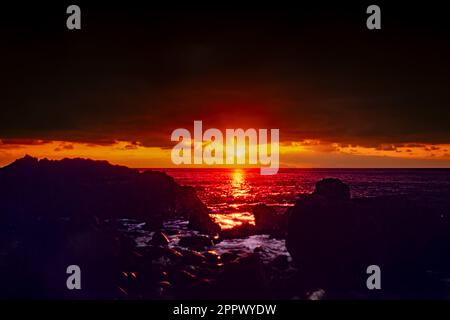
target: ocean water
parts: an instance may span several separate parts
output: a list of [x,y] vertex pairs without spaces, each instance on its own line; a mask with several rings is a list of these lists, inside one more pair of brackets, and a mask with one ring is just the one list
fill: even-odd
[[[339,178],[350,187],[352,197],[371,197],[389,195],[407,195],[436,202],[443,201],[448,203],[450,199],[450,169],[281,169],[278,174],[271,176],[261,176],[258,169],[161,169],[181,184],[194,187],[199,197],[208,207],[211,211],[211,217],[225,229],[237,226],[244,222],[255,223],[250,209],[256,204],[264,203],[275,208],[280,213],[293,206],[299,195],[312,192],[317,181],[321,179],[330,177]],[[278,255],[283,254],[289,256],[283,240],[270,238],[269,235],[256,235],[247,238],[223,240],[215,246],[214,250],[219,254],[229,251],[235,251],[245,255],[254,251],[256,247],[261,253],[262,259],[268,262]],[[179,220],[174,220],[165,222],[165,229],[170,230],[175,230],[179,232],[170,236],[171,245],[176,247],[180,238],[187,235],[197,234],[197,232],[187,228],[187,221]],[[151,238],[151,234],[142,230],[142,236],[136,239],[139,245],[144,245]]]
[[281,169],[277,175],[265,176],[260,175],[259,169],[164,169],[166,173],[173,177],[178,183],[195,187],[199,197],[211,210],[215,214],[227,214],[231,220],[240,218],[240,214],[251,212],[251,207],[258,203],[264,203],[273,207],[278,211],[284,211],[288,207],[294,205],[298,195],[312,192],[317,181],[321,179],[330,177],[339,178],[350,187],[352,197],[370,197],[388,195],[435,196],[446,195],[450,194],[450,169]]
[[[277,255],[284,255],[288,256],[288,260],[292,260],[285,246],[285,240],[272,238],[268,235],[254,235],[249,237],[223,240],[215,245],[210,251],[220,255],[227,252],[233,252],[239,256],[245,256],[253,252],[258,248],[261,260],[266,263],[270,263]],[[187,236],[198,235],[199,231],[188,229],[188,220],[176,219],[165,221],[162,231],[165,232],[169,231],[167,235],[170,241],[169,247],[174,248],[178,248],[180,239]],[[134,233],[139,235],[134,237],[136,242],[139,247],[143,247],[147,246],[147,242],[153,237],[153,232],[146,231],[143,227],[144,223],[140,223],[134,220],[124,219],[121,221],[126,227],[125,231]]]

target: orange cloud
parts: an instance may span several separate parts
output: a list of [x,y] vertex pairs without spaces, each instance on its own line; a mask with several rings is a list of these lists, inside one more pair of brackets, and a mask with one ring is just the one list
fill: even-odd
[[[450,167],[450,144],[429,144],[409,143],[398,145],[394,145],[367,147],[356,145],[345,145],[317,140],[301,140],[303,141],[285,142],[280,144],[280,167]],[[0,143],[0,166],[3,166],[27,154],[40,158],[58,159],[79,157],[110,161],[111,163],[125,165],[131,167],[140,168],[155,167],[153,168],[175,167],[171,160],[171,148],[147,147],[136,141],[117,141],[111,144],[97,145],[86,143],[59,141],[39,141],[17,140],[11,141],[3,139]],[[187,167],[195,167],[195,165],[188,165]],[[201,167],[210,167],[205,164]]]

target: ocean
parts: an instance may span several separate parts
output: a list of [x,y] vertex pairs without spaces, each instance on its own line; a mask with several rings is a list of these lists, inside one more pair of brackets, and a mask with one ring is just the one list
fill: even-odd
[[[254,205],[260,203],[264,203],[275,208],[278,212],[282,212],[288,207],[294,205],[298,195],[313,192],[316,181],[329,177],[339,178],[350,187],[352,197],[369,197],[393,195],[406,195],[415,197],[428,196],[433,196],[437,198],[441,195],[450,194],[450,169],[281,169],[277,175],[265,176],[260,175],[259,169],[162,169],[182,185],[194,186],[199,197],[209,208],[214,215],[227,215],[229,223],[252,219],[248,215]],[[222,225],[226,227],[225,221]]]
[[[211,211],[211,216],[223,229],[235,227],[245,222],[254,223],[254,219],[250,209],[257,203],[264,203],[275,208],[280,213],[285,211],[288,207],[293,206],[299,195],[312,192],[315,184],[318,180],[329,177],[339,178],[350,187],[352,197],[368,197],[398,195],[406,195],[432,202],[439,206],[439,202],[448,203],[450,199],[450,169],[281,169],[278,174],[271,176],[261,176],[258,169],[159,169],[171,176],[180,184],[194,187],[199,197]],[[289,256],[283,239],[272,238],[267,235],[256,235],[241,239],[230,239],[224,240],[217,244],[214,249],[219,254],[232,251],[245,255],[257,249],[261,252],[262,259],[268,262],[276,256],[281,254]],[[169,236],[172,246],[176,247],[180,238],[187,235],[197,234],[197,231],[190,230],[187,226],[188,222],[184,220],[173,220],[165,222],[165,229],[178,231],[174,234]],[[151,238],[151,234],[144,233],[136,239],[139,245],[144,245]],[[140,226],[128,225],[133,229]],[[449,208],[447,203],[443,208]]]

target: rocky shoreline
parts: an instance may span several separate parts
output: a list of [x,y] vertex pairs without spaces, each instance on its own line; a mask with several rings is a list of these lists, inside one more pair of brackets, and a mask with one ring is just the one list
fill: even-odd
[[[449,291],[445,280],[450,273],[450,258],[445,257],[450,245],[450,224],[447,205],[436,208],[423,201],[398,197],[351,199],[349,187],[336,178],[318,181],[312,194],[300,196],[295,205],[282,214],[278,214],[270,207],[260,203],[252,208],[256,225],[244,224],[237,228],[223,230],[210,218],[208,209],[198,198],[192,188],[180,186],[166,174],[153,171],[143,172],[98,161],[75,159],[52,161],[25,157],[0,170],[0,272],[3,277],[1,298],[62,299],[343,299],[446,298]],[[370,291],[365,287],[366,267],[372,264],[379,265],[383,271],[383,291]],[[67,290],[65,269],[70,264],[80,265],[83,276],[83,290]]]

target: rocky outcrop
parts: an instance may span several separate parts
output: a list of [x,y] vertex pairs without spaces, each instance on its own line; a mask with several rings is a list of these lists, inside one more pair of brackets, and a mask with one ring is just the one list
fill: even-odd
[[288,232],[286,242],[287,248],[299,268],[302,285],[311,288],[322,288],[333,291],[360,290],[367,295],[366,280],[368,276],[366,270],[369,265],[378,265],[382,271],[384,293],[399,291],[418,297],[429,294],[431,282],[426,280],[427,272],[439,255],[435,253],[433,258],[429,253],[441,248],[441,258],[445,251],[440,243],[438,234],[442,235],[443,217],[429,207],[425,207],[420,203],[404,197],[387,197],[350,199],[349,187],[336,179],[327,179],[317,182],[315,192],[299,200],[289,212]]
[[205,248],[209,248],[213,246],[213,242],[209,237],[200,235],[193,235],[195,236],[190,236],[182,237],[179,241],[179,245],[185,247],[192,249],[199,250],[205,250]]
[[165,246],[169,244],[170,242],[170,241],[167,236],[167,235],[160,231],[156,231],[153,235],[151,239],[148,243],[148,244],[156,246]]
[[177,203],[177,211],[183,215],[189,217],[189,227],[193,229],[199,230],[201,232],[211,234],[217,234],[220,230],[220,226],[213,222],[209,215],[209,211],[206,206],[198,197],[195,192],[195,188],[188,186],[183,186],[181,190],[180,196]]
[[219,299],[235,299],[239,300],[244,299],[267,299],[270,297],[268,287],[268,282],[267,275],[264,269],[263,263],[257,254],[250,254],[226,265],[223,272],[220,275],[217,280],[217,286],[215,293]]
[[95,218],[100,220],[122,218],[130,218],[144,221],[152,228],[160,228],[163,220],[168,217],[181,216],[189,218],[192,227],[208,233],[217,232],[218,227],[210,218],[207,209],[191,189],[180,186],[169,176],[162,172],[149,170],[144,172],[122,166],[112,165],[105,161],[96,161],[85,159],[64,159],[59,161],[41,160],[27,156],[5,167],[0,169],[0,219],[4,222],[9,222],[29,224],[32,219],[69,219],[74,224],[88,222]]
[[340,180],[335,178],[326,178],[317,182],[315,186],[314,195],[319,195],[331,200],[350,200],[350,188]]
[[[9,275],[3,278],[0,298],[94,299],[99,297],[107,299],[138,297],[158,298],[162,291],[168,292],[167,277],[154,267],[153,261],[159,259],[163,263],[169,259],[176,261],[183,257],[179,252],[167,247],[169,238],[157,230],[150,241],[151,250],[141,253],[133,240],[119,230],[123,227],[116,218],[126,218],[146,222],[146,228],[153,230],[161,228],[164,218],[180,216],[189,218],[191,225],[205,232],[216,232],[219,227],[212,222],[205,207],[193,192],[182,187],[166,174],[158,171],[141,172],[121,166],[114,166],[106,162],[81,159],[65,159],[60,161],[40,160],[30,157],[26,157],[0,169],[0,275]],[[66,290],[66,268],[73,264],[79,266],[83,273],[83,290]]]
[[270,234],[277,237],[284,237],[286,226],[286,217],[282,214],[277,213],[274,208],[270,207],[265,204],[258,204],[251,209],[255,219],[255,232],[263,234]]

